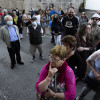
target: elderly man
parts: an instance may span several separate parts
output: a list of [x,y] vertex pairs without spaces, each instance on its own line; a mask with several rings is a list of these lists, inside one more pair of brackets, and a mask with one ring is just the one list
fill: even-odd
[[68,11],[68,16],[64,17],[62,21],[62,24],[64,28],[64,36],[69,35],[75,36],[77,31],[78,25],[78,19],[75,15],[75,13],[73,8],[70,8]]
[[[25,64],[21,61],[20,50],[20,44],[19,40],[20,40],[18,27],[14,25],[13,24],[13,20],[11,16],[10,15],[6,15],[4,19],[4,20],[6,23],[7,24],[3,26],[0,31],[1,35],[0,33],[1,37],[1,39],[4,41],[7,46],[8,51],[11,61],[11,68],[12,70],[15,66],[16,62],[17,59],[17,63],[21,65]],[[15,54],[16,56],[16,61],[15,58]]]
[[41,27],[38,23],[37,25],[37,18],[36,17],[32,17],[31,19],[31,23],[28,27],[29,38],[30,44],[30,50],[32,54],[33,57],[31,61],[33,64],[35,60],[35,53],[37,48],[39,52],[40,59],[44,59],[43,60],[45,59],[42,54],[43,53],[42,48],[42,37],[41,36],[43,32],[41,29]]

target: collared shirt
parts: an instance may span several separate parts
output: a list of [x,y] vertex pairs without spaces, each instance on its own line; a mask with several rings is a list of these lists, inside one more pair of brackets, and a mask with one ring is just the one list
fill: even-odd
[[7,25],[7,27],[9,31],[10,41],[12,42],[18,40],[18,39],[14,26],[8,27]]

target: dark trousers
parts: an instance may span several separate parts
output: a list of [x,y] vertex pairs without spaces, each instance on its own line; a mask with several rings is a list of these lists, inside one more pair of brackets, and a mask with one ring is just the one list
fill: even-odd
[[[20,44],[18,39],[17,41],[11,42],[11,48],[7,48],[8,50],[11,61],[11,64],[16,64],[16,59],[17,61],[18,62],[22,61],[21,60],[20,51]],[[15,57],[16,54],[16,58]]]
[[19,28],[19,33],[22,34],[22,28]]
[[51,42],[55,42],[54,35],[55,34],[50,34],[52,35]]
[[95,92],[95,93],[92,100],[100,100],[100,81],[90,78],[88,75],[85,77],[86,86],[84,86],[76,99],[77,100],[83,100],[84,97],[92,90],[96,91]]
[[96,48],[96,50],[100,49],[100,43],[99,43]]

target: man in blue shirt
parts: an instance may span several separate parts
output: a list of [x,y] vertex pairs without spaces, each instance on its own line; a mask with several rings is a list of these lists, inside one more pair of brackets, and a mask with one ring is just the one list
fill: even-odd
[[[12,70],[15,66],[16,62],[17,59],[17,63],[21,65],[25,64],[21,61],[20,50],[20,41],[19,43],[20,40],[18,27],[15,25],[13,25],[13,20],[11,16],[10,15],[6,15],[4,19],[6,23],[7,24],[3,26],[0,31],[1,35],[0,33],[1,36],[0,36],[3,41],[4,41],[7,46],[8,51],[11,61],[11,68]],[[16,55],[16,61],[15,59],[15,54]]]
[[54,6],[50,12],[50,18],[53,14],[57,14],[57,10],[56,12],[55,8]]

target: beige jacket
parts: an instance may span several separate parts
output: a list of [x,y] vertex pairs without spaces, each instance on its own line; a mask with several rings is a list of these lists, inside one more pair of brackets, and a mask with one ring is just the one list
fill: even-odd
[[[9,31],[6,25],[2,27],[1,26],[0,33],[0,37],[2,40],[3,41],[4,41],[7,46],[7,47],[11,48],[10,40]],[[18,38],[20,42],[19,30],[17,26],[15,25],[14,25],[16,33],[18,37]]]

